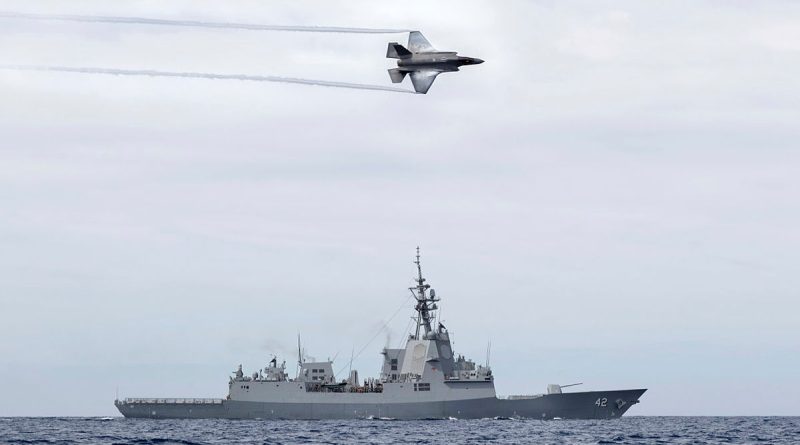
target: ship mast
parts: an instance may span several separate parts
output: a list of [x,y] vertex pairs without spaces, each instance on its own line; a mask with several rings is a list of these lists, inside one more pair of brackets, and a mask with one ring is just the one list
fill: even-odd
[[417,313],[416,320],[417,323],[414,338],[416,340],[420,340],[422,331],[426,334],[430,333],[432,330],[431,322],[433,318],[433,313],[437,308],[436,302],[440,300],[435,297],[435,293],[431,288],[429,297],[426,292],[430,288],[430,284],[425,284],[426,279],[422,277],[420,257],[420,250],[418,246],[416,249],[416,261],[413,263],[417,265],[418,275],[415,279],[417,285],[409,289],[414,296],[417,302],[415,309]]

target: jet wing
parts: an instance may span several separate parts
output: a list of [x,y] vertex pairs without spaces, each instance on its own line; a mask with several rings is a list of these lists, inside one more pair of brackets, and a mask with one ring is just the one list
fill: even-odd
[[436,50],[424,36],[418,31],[413,31],[409,33],[408,48],[411,52],[415,53],[424,52],[435,52]]
[[440,72],[433,70],[420,70],[411,72],[410,75],[414,88],[417,93],[426,94],[432,85],[436,77]]

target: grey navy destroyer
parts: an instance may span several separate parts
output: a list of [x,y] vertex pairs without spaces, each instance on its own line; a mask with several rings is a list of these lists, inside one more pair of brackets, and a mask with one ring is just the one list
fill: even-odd
[[348,378],[336,380],[332,361],[314,362],[304,361],[300,353],[297,375],[291,379],[287,373],[285,361],[279,365],[276,357],[263,369],[248,375],[244,374],[240,365],[229,380],[227,397],[223,399],[173,398],[127,398],[114,403],[125,417],[144,418],[315,419],[389,418],[396,419],[490,418],[495,417],[550,419],[612,419],[620,417],[636,404],[646,389],[637,389],[579,392],[562,392],[563,386],[550,384],[545,394],[498,397],[495,391],[494,376],[488,364],[480,365],[453,352],[448,330],[434,318],[439,300],[422,274],[418,248],[415,265],[417,269],[416,285],[410,288],[414,298],[416,327],[409,335],[404,349],[382,349],[382,367],[379,377],[360,380],[357,371],[351,370]]

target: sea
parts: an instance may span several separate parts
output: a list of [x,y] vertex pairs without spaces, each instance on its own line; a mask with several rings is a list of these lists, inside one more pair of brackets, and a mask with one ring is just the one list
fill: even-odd
[[373,419],[338,421],[199,420],[167,420],[127,419],[120,417],[78,418],[0,418],[0,443],[7,444],[339,444],[467,444],[490,443],[513,444],[529,443],[536,444],[800,444],[800,417],[643,417],[631,416],[613,420],[552,420],[548,421],[517,419],[398,421],[387,419]]

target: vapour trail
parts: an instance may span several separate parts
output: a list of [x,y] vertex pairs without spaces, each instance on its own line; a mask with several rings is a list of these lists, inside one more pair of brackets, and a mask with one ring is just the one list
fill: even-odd
[[145,25],[192,27],[251,30],[256,31],[283,31],[329,33],[391,34],[408,32],[413,30],[403,29],[384,29],[314,26],[289,26],[216,22],[211,22],[187,20],[174,20],[132,17],[97,16],[79,15],[37,14],[12,12],[0,12],[0,18],[42,21],[62,21],[92,23],[136,24]]
[[235,74],[222,74],[191,72],[174,72],[151,70],[133,70],[85,67],[45,66],[33,65],[0,65],[1,70],[62,72],[92,74],[100,74],[124,76],[139,76],[185,78],[220,80],[231,80],[265,82],[276,82],[333,87],[417,94],[413,91],[398,88],[376,85],[329,81],[275,76],[266,76]]

